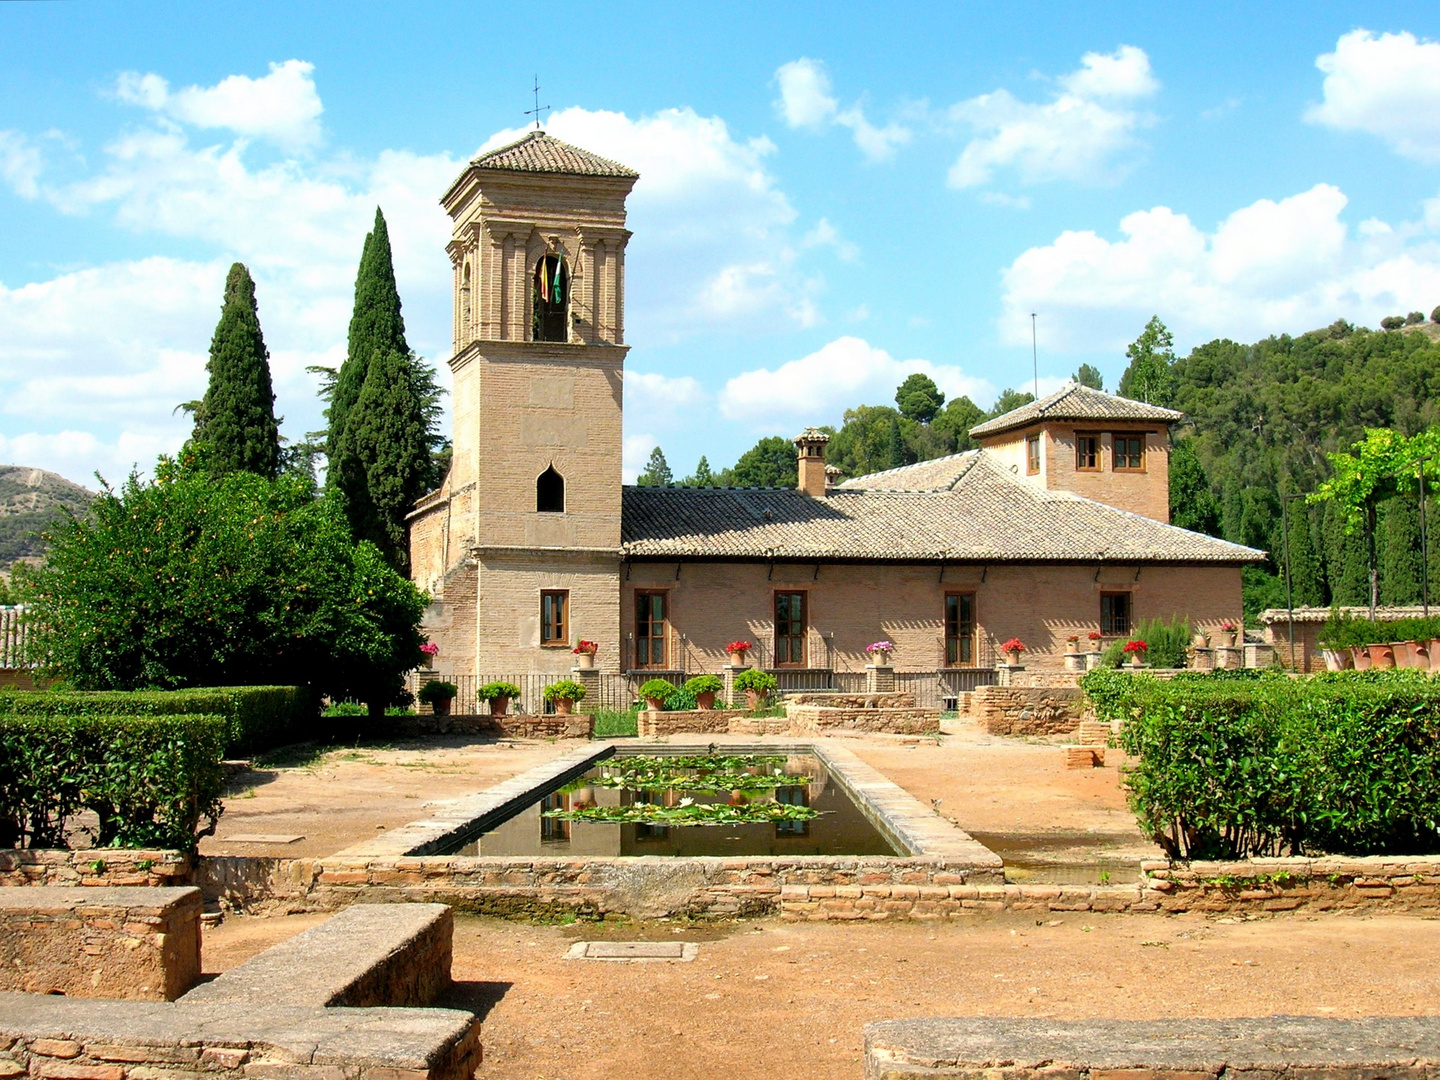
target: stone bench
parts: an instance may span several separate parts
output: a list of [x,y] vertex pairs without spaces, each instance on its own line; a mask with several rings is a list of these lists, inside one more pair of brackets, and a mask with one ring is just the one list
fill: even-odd
[[0,888],[0,991],[164,1001],[174,1000],[190,988],[200,976],[200,940],[201,892],[194,887],[83,887],[37,886],[21,888]]
[[943,1077],[1003,1077],[1008,1080],[1211,1080],[1223,1077],[1313,1076],[1333,1080],[1417,1079],[1435,1075],[1440,1058],[1440,1021],[1433,1017],[1391,1017],[1354,1020],[1280,1016],[1229,1020],[1061,1021],[1042,1019],[972,1018],[917,1019],[871,1023],[865,1027],[865,1080],[938,1080]]
[[261,953],[185,995],[183,1004],[234,1003],[311,1007],[428,1006],[451,982],[453,910],[444,904],[361,904],[352,905],[327,921]]

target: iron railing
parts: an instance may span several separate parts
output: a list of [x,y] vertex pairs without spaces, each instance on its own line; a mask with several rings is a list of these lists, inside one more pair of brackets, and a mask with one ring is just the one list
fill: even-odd
[[[457,675],[448,679],[457,686],[457,694],[452,706],[453,713],[465,715],[487,714],[489,705],[476,699],[479,688],[491,682],[508,682],[520,688],[520,694],[508,704],[512,713],[542,714],[554,710],[544,698],[544,690],[553,683],[572,678],[570,673]],[[599,673],[594,686],[583,702],[583,711],[628,709],[636,701],[630,679],[622,674]]]
[[26,635],[25,608],[20,606],[0,606],[0,669],[24,669],[32,666],[25,656]]

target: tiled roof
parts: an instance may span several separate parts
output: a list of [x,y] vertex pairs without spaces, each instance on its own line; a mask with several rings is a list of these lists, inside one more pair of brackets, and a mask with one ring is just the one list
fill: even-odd
[[[933,475],[914,473],[921,465],[862,478],[870,487],[842,486],[817,499],[795,490],[661,487],[626,487],[623,494],[622,554],[634,557],[670,557],[986,561],[1182,562],[1241,563],[1260,561],[1264,553],[1174,527],[1065,492],[1045,491],[1011,477],[985,452],[975,452],[924,464],[935,467]],[[906,484],[938,483],[924,490],[898,490],[880,485],[907,471]],[[948,486],[943,484],[946,467],[954,474]]]
[[1147,421],[1174,423],[1183,418],[1181,412],[1105,393],[1072,382],[1053,394],[1020,407],[970,429],[970,434],[975,437],[997,434],[1044,420]]
[[481,169],[612,177],[635,178],[640,174],[625,166],[554,138],[537,129],[518,141],[485,153],[472,160],[471,165]]
[[962,453],[849,479],[837,486],[844,489],[911,491],[937,491],[950,489],[977,461],[981,451],[968,451]]

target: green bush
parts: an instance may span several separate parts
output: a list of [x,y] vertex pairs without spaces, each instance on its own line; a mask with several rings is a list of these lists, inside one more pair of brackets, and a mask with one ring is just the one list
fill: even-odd
[[594,716],[594,737],[601,738],[624,736],[636,736],[638,732],[638,709],[632,708],[627,710],[596,710]]
[[319,705],[317,697],[307,686],[242,686],[197,688],[167,691],[0,691],[0,715],[34,716],[67,715],[157,716],[183,714],[221,715],[227,720],[228,732],[225,752],[232,757],[252,754],[278,746],[315,738]]
[[682,689],[693,696],[705,693],[719,693],[723,688],[723,682],[720,677],[712,674],[703,674],[691,678],[684,683]]
[[1391,621],[1371,620],[1351,615],[1334,607],[1318,635],[1322,647],[1338,650],[1354,646],[1415,640],[1428,641],[1440,637],[1440,616],[1428,618],[1413,618]]
[[521,696],[521,689],[517,684],[501,681],[493,681],[480,687],[477,693],[477,699],[485,701],[492,701],[501,697],[513,700]]
[[573,680],[561,680],[546,687],[543,692],[544,699],[548,702],[554,702],[561,699],[568,699],[574,702],[579,702],[585,698],[588,689],[582,684]]
[[420,702],[432,705],[438,701],[454,699],[458,693],[458,688],[456,684],[445,681],[430,679],[419,690],[417,697]]
[[648,680],[640,686],[639,693],[642,699],[666,702],[678,689],[674,684],[666,680],[657,678]]
[[775,676],[767,672],[752,668],[743,672],[736,678],[734,684],[737,691],[748,691],[753,690],[762,695],[767,695],[777,688],[778,682]]
[[698,709],[698,703],[695,694],[683,686],[674,688],[664,699],[664,707],[666,711],[686,711]]
[[1130,802],[1142,828],[1173,858],[1221,858],[1326,852],[1353,854],[1440,853],[1440,685],[1420,671],[1326,673],[1306,680],[1270,675],[1247,679],[1200,677],[1164,681],[1132,675],[1130,685],[1086,677],[1086,688],[1102,715],[1122,717],[1121,746],[1138,761],[1124,774]]
[[[93,841],[98,846],[159,847],[193,851],[201,836],[210,834],[222,809],[219,799],[225,781],[221,763],[230,727],[226,717],[182,714],[126,716],[9,713],[0,717],[0,846],[63,847],[66,823],[80,809],[92,810],[99,818]],[[197,832],[201,818],[209,819],[206,828]]]

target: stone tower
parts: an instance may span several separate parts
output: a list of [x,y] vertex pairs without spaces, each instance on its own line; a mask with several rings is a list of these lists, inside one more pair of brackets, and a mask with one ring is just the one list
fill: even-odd
[[619,549],[621,536],[623,331],[626,198],[637,178],[636,172],[535,130],[520,141],[476,157],[440,200],[454,222],[449,251],[454,269],[453,460],[443,488],[421,500],[412,516],[411,554],[414,579],[436,599],[426,623],[441,649],[439,663],[447,673],[490,676],[570,670],[572,644],[581,637],[600,642],[599,665],[614,671],[619,662]]

